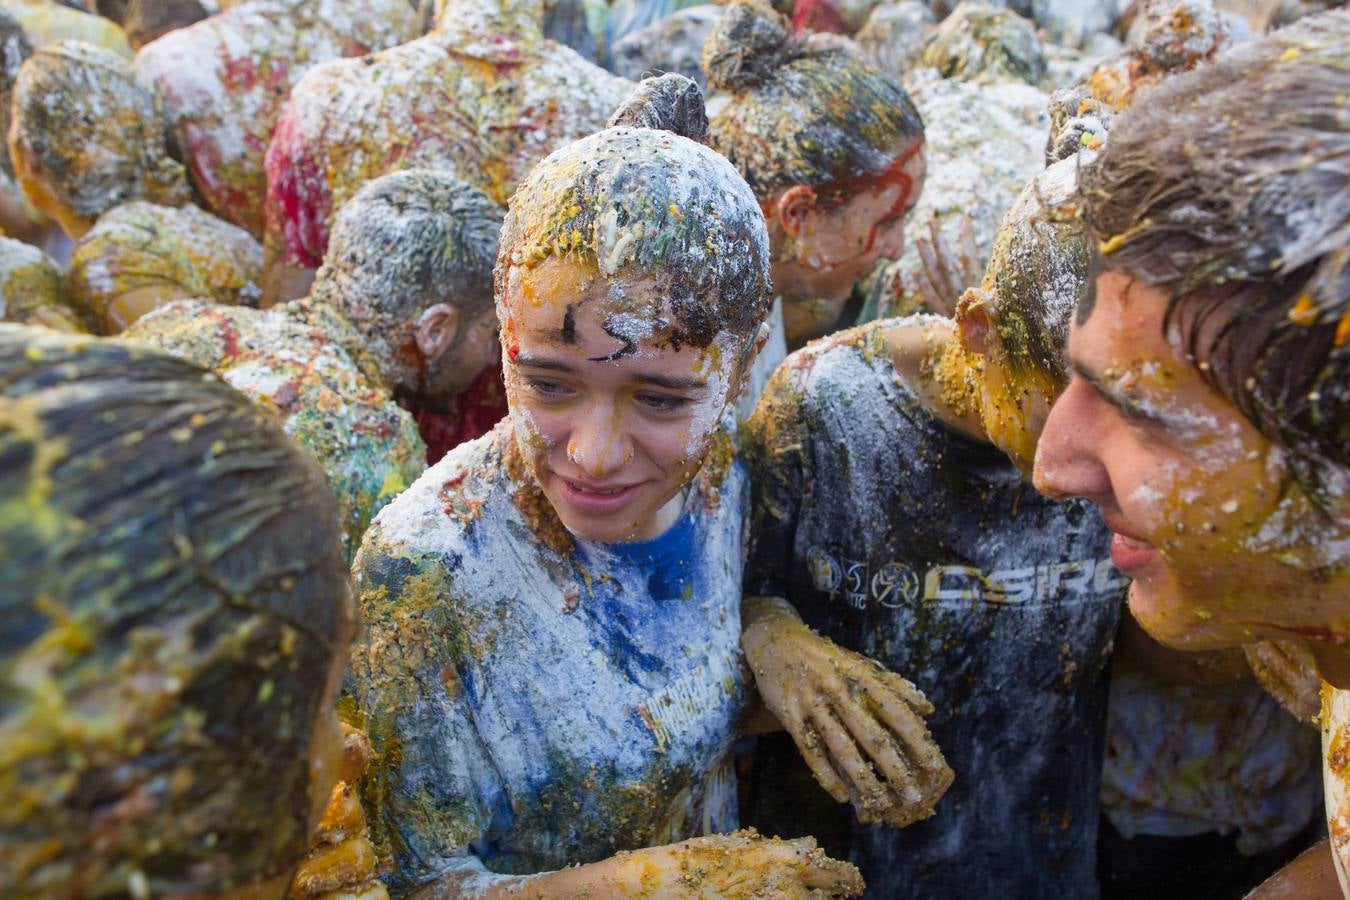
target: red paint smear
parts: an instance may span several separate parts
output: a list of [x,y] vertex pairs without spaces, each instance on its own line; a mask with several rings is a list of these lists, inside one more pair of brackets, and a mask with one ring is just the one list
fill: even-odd
[[327,222],[333,199],[323,163],[310,152],[309,136],[302,132],[298,115],[293,115],[293,107],[288,103],[278,122],[265,161],[268,185],[266,205],[267,233],[279,239],[284,261],[300,267],[314,269],[320,267],[329,237]]
[[511,362],[515,363],[519,357],[520,351],[518,342],[512,342],[507,350],[507,355]]
[[831,0],[795,0],[792,19],[794,31],[799,35],[807,31],[828,32],[847,35],[847,29]]
[[451,411],[442,413],[418,407],[410,407],[427,448],[428,465],[438,462],[448,452],[463,443],[477,438],[491,430],[508,412],[500,367],[494,365],[486,368],[470,386],[458,397]]

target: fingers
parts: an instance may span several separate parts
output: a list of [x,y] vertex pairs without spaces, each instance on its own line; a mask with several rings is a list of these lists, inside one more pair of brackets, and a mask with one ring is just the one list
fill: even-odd
[[896,694],[918,714],[922,716],[929,716],[936,710],[923,693],[912,682],[900,675],[885,668],[880,663],[870,660],[865,675],[860,679],[865,685],[869,680],[866,675],[879,682],[883,688]]
[[962,265],[962,270],[966,277],[967,286],[973,286],[979,283],[983,275],[980,264],[980,254],[974,230],[973,220],[967,215],[962,215],[959,234],[960,254]]
[[939,748],[933,740],[927,726],[908,704],[903,703],[887,693],[864,686],[869,700],[876,706],[879,716],[885,724],[899,739],[907,757],[913,766],[927,778],[936,783],[944,783],[942,790],[950,783],[952,774]]
[[1263,642],[1243,647],[1250,666],[1264,688],[1299,720],[1310,721],[1320,712],[1320,676],[1317,671],[1315,660],[1305,646],[1296,641]]
[[836,771],[826,755],[823,741],[818,731],[808,723],[799,718],[794,718],[790,724],[784,724],[796,743],[799,751],[819,784],[836,802],[847,803],[850,799],[850,793],[844,781]]
[[905,804],[917,804],[924,799],[912,767],[900,756],[889,733],[872,715],[870,711],[863,710],[858,702],[854,704],[838,707],[836,712],[860,747],[864,750],[892,792]]
[[831,858],[819,849],[811,853],[807,865],[799,877],[803,886],[812,890],[824,891],[834,896],[852,897],[861,895],[865,888],[864,880],[858,869],[849,863]]
[[860,754],[857,746],[836,714],[830,708],[814,711],[811,718],[823,738],[832,763],[851,789],[853,802],[860,817],[876,815],[890,805],[891,799],[886,788],[876,776],[870,764]]

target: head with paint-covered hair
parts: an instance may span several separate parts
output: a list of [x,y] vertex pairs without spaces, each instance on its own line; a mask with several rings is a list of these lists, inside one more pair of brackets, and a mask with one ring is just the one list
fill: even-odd
[[510,404],[519,439],[536,479],[563,522],[576,535],[610,541],[643,534],[658,526],[670,502],[700,467],[721,413],[737,393],[757,350],[771,293],[768,238],[754,193],[727,160],[703,144],[706,121],[699,87],[684,76],[667,75],[643,82],[605,130],[557,150],[539,164],[514,195],[504,223],[496,273],[496,292]]
[[493,303],[493,275],[502,211],[485,193],[447,173],[413,168],[370,181],[338,213],[323,264],[311,290],[311,299],[342,311],[368,341],[367,349],[375,356],[396,392],[434,410],[446,407],[484,368],[497,362],[496,321]]
[[130,200],[143,200],[176,207],[192,199],[184,167],[169,156],[154,94],[137,83],[129,62],[111,51],[78,41],[65,41],[36,51],[22,64],[13,91],[13,116],[8,137],[11,158],[21,189],[33,206],[59,223],[71,238],[81,237],[105,211]]
[[1080,224],[1064,211],[1074,199],[1079,168],[1090,160],[1089,153],[1057,162],[1031,180],[1003,218],[981,284],[964,292],[955,315],[964,346],[981,356],[979,385],[981,418],[987,435],[1024,471],[1032,470],[1036,445],[1051,405],[1067,383],[1069,375],[1064,350],[1075,305],[1086,283],[1089,249]]
[[211,896],[228,891],[262,897],[282,895],[324,807],[342,750],[334,704],[355,622],[332,490],[319,467],[283,433],[271,415],[207,373],[148,347],[0,324],[0,580],[0,844],[0,883],[6,896]]
[[1345,50],[1350,40],[1350,10],[1317,15],[1219,54],[1210,64],[1171,77],[1141,95],[1117,118],[1096,160],[1082,169],[1077,200],[1094,252],[1093,271],[1068,337],[1073,378],[1050,414],[1038,451],[1035,479],[1043,491],[1091,498],[1120,537],[1112,551],[1117,567],[1131,578],[1132,615],[1160,641],[1189,649],[1209,649],[1301,634],[1328,650],[1350,637],[1350,204],[1350,79]]
[[841,303],[878,258],[897,258],[903,245],[903,216],[921,191],[924,169],[922,120],[905,90],[851,49],[817,38],[795,39],[786,20],[756,0],[742,0],[729,6],[705,45],[703,63],[711,90],[720,102],[710,122],[711,145],[730,160],[755,191],[767,218],[774,256],[774,282],[787,301],[821,299]]

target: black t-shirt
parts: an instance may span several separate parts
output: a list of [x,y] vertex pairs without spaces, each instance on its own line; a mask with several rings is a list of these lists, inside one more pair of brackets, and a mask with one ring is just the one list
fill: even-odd
[[959,434],[925,411],[890,361],[883,332],[903,322],[889,319],[828,338],[791,355],[775,375],[743,435],[752,478],[751,542],[746,593],[785,596],[811,626],[844,646],[865,653],[914,681],[937,707],[928,724],[957,777],[932,818],[902,830],[864,825],[803,777],[804,765],[782,735],[763,743],[752,779],[748,823],[781,835],[823,834],[827,848],[847,850],[868,881],[869,896],[940,898],[1095,897],[1095,841],[1107,688],[1106,668],[1127,582],[1109,564],[1109,532],[1089,503],[1041,498],[999,450]]

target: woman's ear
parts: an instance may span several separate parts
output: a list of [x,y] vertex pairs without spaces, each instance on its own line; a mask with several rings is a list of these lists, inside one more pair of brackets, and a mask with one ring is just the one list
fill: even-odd
[[779,225],[788,236],[795,238],[802,232],[807,216],[816,209],[817,197],[812,189],[804,185],[795,185],[784,191],[775,205],[774,214]]
[[736,389],[728,395],[727,400],[728,404],[734,403],[748,387],[753,369],[759,354],[767,343],[771,335],[771,329],[768,322],[763,322],[760,326],[752,343],[745,353],[740,363],[739,368]]
[[1002,346],[998,330],[998,315],[982,288],[969,288],[962,295],[956,309],[955,318],[961,344],[967,352],[987,356]]
[[457,308],[443,303],[437,303],[425,310],[417,321],[415,338],[418,349],[424,358],[431,360],[437,359],[453,345],[458,332],[459,312]]

